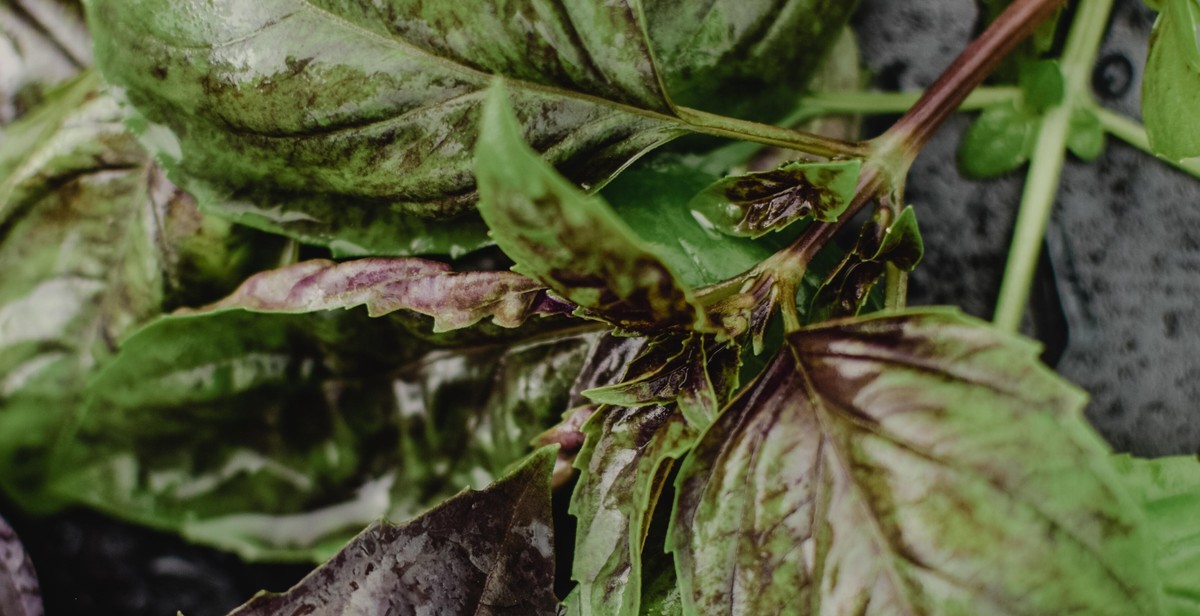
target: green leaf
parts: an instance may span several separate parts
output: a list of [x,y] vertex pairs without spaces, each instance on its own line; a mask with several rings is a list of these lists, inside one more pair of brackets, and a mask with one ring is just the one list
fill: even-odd
[[784,228],[799,220],[813,219],[824,222],[834,222],[845,211],[854,195],[861,168],[861,160],[818,163],[791,162],[771,171],[752,173],[720,180],[697,195],[690,205],[693,212],[717,230],[734,236],[758,237]]
[[833,0],[710,0],[699,2],[680,0],[645,0],[643,4],[651,40],[667,89],[678,103],[724,114],[774,121],[790,110],[855,9],[857,2]]
[[995,177],[1014,170],[1026,162],[1030,156],[1036,134],[1037,118],[1019,109],[1012,103],[1003,103],[985,109],[971,125],[964,138],[960,151],[960,162],[963,172],[969,176],[981,179]]
[[1155,539],[1158,568],[1163,589],[1165,613],[1171,616],[1192,616],[1200,612],[1200,509],[1200,464],[1194,455],[1152,459],[1138,459],[1125,454],[1114,457],[1115,466],[1125,479],[1131,491],[1138,496],[1146,512],[1148,525]]
[[1200,22],[1200,9],[1193,0],[1163,0],[1160,4],[1160,13],[1151,34],[1142,93],[1142,112],[1151,147],[1156,153],[1175,162],[1200,156],[1200,107],[1195,103],[1200,96],[1200,42],[1197,38],[1197,26]]
[[1071,117],[1067,145],[1068,149],[1076,156],[1085,161],[1092,161],[1099,157],[1103,152],[1106,140],[1105,131],[1095,110],[1082,106],[1073,110]]
[[587,196],[559,175],[522,141],[519,123],[508,106],[504,87],[498,82],[486,107],[476,157],[481,199],[478,207],[498,245],[516,262],[514,270],[543,282],[555,292],[593,314],[628,330],[650,327],[707,327],[707,323],[690,290],[680,285],[673,273],[599,197]]
[[1062,103],[1065,93],[1065,80],[1059,63],[1055,60],[1037,60],[1024,63],[1020,69],[1018,82],[1023,94],[1022,100],[1023,104],[1028,111],[1039,114]]
[[231,295],[201,310],[212,311],[239,308],[258,312],[301,313],[365,305],[370,316],[377,317],[403,309],[433,317],[433,331],[437,333],[469,327],[489,316],[500,327],[517,328],[531,316],[569,312],[571,306],[545,296],[545,287],[530,279],[510,272],[455,272],[445,263],[415,258],[401,259],[369,258],[340,263],[327,260],[312,260],[257,274],[248,279]]
[[0,518],[0,614],[7,616],[42,616],[44,612],[38,581],[32,562],[16,534],[3,518]]
[[187,538],[238,552],[247,559],[323,559],[369,522],[383,515],[394,520],[408,519],[460,489],[484,485],[529,451],[532,439],[555,423],[567,408],[570,389],[596,341],[596,336],[565,333],[424,353],[425,346],[389,318],[369,319],[362,310],[288,315],[228,311],[161,318],[128,338],[115,358],[90,382],[88,412],[63,450],[54,488],[63,494],[126,519],[182,533]]
[[279,594],[263,592],[232,612],[229,616],[248,616],[286,614],[415,613],[553,616],[558,608],[554,592],[554,552],[549,477],[555,454],[548,448],[538,451],[512,473],[483,490],[461,494],[402,526],[379,521],[365,530],[328,561],[287,592]]
[[48,94],[50,88],[73,77],[90,65],[92,57],[90,42],[79,3],[60,0],[6,0],[0,4],[0,137],[5,133],[3,127],[38,105]]
[[1105,447],[1081,415],[1085,396],[1037,362],[1037,345],[1001,334],[953,311],[923,310],[867,319],[838,321],[796,332],[766,372],[731,404],[701,438],[679,471],[669,547],[675,553],[686,614],[770,613],[949,614],[1158,614],[1157,583],[1141,513],[1112,468]]
[[680,458],[691,446],[697,434],[674,405],[651,405],[634,408],[602,406],[583,427],[587,439],[575,462],[582,472],[571,498],[570,512],[578,521],[572,578],[579,582],[579,613],[583,615],[638,615],[640,610],[643,550],[653,510],[670,466],[668,460]]
[[[494,74],[508,78],[525,140],[574,181],[588,187],[600,185],[631,160],[684,131],[661,88],[645,36],[640,8],[634,2],[549,4],[532,0],[488,5],[390,0],[377,4],[280,0],[251,5],[203,0],[96,0],[87,5],[96,40],[97,63],[142,114],[141,131],[181,185],[198,196],[205,207],[245,222],[330,246],[344,240],[354,247],[342,254],[409,252],[467,245],[461,225],[409,220],[397,213],[444,219],[470,212],[477,198],[471,165],[481,108]],[[352,231],[365,223],[396,225],[389,233]],[[416,242],[430,228],[442,236],[438,242]]]

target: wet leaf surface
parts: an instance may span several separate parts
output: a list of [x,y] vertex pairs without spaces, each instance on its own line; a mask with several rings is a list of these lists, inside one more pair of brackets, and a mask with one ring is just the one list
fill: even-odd
[[554,558],[549,479],[554,457],[552,449],[538,451],[511,474],[480,491],[461,493],[425,514],[401,526],[379,521],[367,528],[327,562],[287,592],[280,594],[261,593],[229,616],[292,614],[401,614],[553,616],[558,606],[553,592]]
[[686,612],[700,614],[757,613],[796,614],[838,612],[870,614],[1157,613],[1157,584],[1139,510],[1117,478],[1102,444],[1082,419],[1083,395],[1037,363],[1035,345],[1002,335],[957,313],[925,310],[867,319],[837,321],[798,332],[757,382],[735,400],[702,437],[680,470],[669,546],[676,554]]

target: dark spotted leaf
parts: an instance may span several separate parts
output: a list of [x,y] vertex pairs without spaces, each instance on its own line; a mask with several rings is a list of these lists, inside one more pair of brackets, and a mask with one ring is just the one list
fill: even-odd
[[686,614],[802,614],[825,613],[894,614],[1158,614],[1157,581],[1140,509],[1117,477],[1104,446],[1082,417],[1083,395],[1037,362],[1037,345],[998,333],[983,324],[950,311],[923,310],[867,319],[838,321],[796,332],[765,373],[731,404],[701,438],[680,469],[669,543],[676,557]]
[[891,264],[903,271],[912,271],[923,257],[924,247],[912,206],[907,206],[889,225],[883,221],[893,218],[889,211],[879,210],[871,222],[864,226],[856,245],[846,256],[840,265],[829,274],[813,297],[807,316],[808,323],[817,323],[839,317],[856,316],[869,308],[873,292]]
[[3,518],[0,518],[0,613],[4,616],[42,616],[44,612],[37,576],[31,560],[21,544],[16,534]]
[[579,520],[571,578],[579,582],[578,612],[583,615],[638,615],[640,610],[643,551],[652,515],[672,460],[682,458],[698,434],[674,404],[635,407],[602,406],[584,427],[586,441],[575,462],[582,472],[572,495],[570,513]]
[[691,203],[691,209],[714,228],[730,235],[752,237],[758,237],[772,231],[778,231],[798,221],[812,219],[825,222],[835,221],[849,205],[854,195],[862,163],[855,160],[818,163],[792,162],[774,170],[726,178],[715,183],[697,195]]
[[1163,591],[1164,613],[1170,616],[1189,616],[1200,613],[1200,503],[1200,463],[1194,455],[1152,459],[1140,459],[1125,455],[1115,456],[1114,462],[1132,492],[1140,498],[1147,517],[1147,522],[1155,541],[1159,575]]
[[635,330],[653,327],[708,327],[703,311],[696,304],[691,291],[679,284],[674,274],[599,197],[585,195],[552,169],[522,141],[519,124],[508,105],[505,90],[498,82],[486,107],[476,156],[481,200],[478,207],[498,245],[516,262],[514,270],[543,282],[555,292],[583,308],[583,313],[603,318],[625,329]]
[[531,316],[569,312],[572,306],[547,296],[544,287],[535,281],[512,272],[455,272],[446,263],[414,258],[368,258],[341,263],[325,260],[312,260],[257,274],[248,279],[231,295],[202,309],[208,311],[238,308],[259,312],[300,313],[366,305],[369,316],[381,316],[400,310],[413,311],[433,318],[433,331],[437,333],[468,327],[489,316],[500,327],[516,328]]
[[279,614],[411,614],[426,613],[453,616],[554,616],[558,605],[553,590],[555,568],[549,478],[555,454],[548,447],[535,453],[512,473],[480,491],[461,493],[403,526],[379,521],[366,529],[329,560],[286,593],[260,593],[229,616],[273,616]]
[[1195,103],[1200,96],[1200,42],[1196,30],[1200,23],[1200,8],[1194,0],[1164,0],[1156,7],[1160,12],[1151,34],[1142,93],[1142,112],[1151,148],[1158,154],[1175,162],[1200,157],[1200,107]]

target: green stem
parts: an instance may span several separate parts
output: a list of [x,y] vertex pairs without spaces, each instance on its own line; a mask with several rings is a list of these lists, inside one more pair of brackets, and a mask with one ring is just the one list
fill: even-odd
[[[806,97],[801,102],[800,109],[787,119],[783,124],[795,124],[812,118],[829,115],[852,114],[902,114],[913,106],[922,96],[924,92],[868,92],[849,91],[845,92],[819,92]],[[1021,91],[1018,87],[1004,86],[1002,87],[979,87],[966,97],[958,107],[959,111],[979,110],[1000,103],[1018,101],[1021,97]]]
[[[1132,146],[1146,153],[1157,157],[1150,146],[1147,134],[1144,126],[1132,119],[1098,105],[1093,105],[1093,109],[1105,131]],[[1178,162],[1163,158],[1158,158],[1163,162],[1200,179],[1200,160],[1190,159]]]
[[993,320],[999,329],[1016,332],[1026,308],[1036,266],[1048,221],[1057,192],[1062,168],[1064,163],[1072,113],[1080,104],[1090,104],[1089,79],[1111,9],[1113,0],[1081,0],[1067,42],[1061,63],[1065,84],[1065,93],[1063,103],[1048,111],[1042,118],[1032,155],[1007,263]]
[[907,303],[908,277],[908,272],[902,270],[893,264],[888,262],[886,270],[885,307],[891,310],[901,310],[905,308]]
[[869,152],[865,144],[850,142],[787,128],[732,118],[685,107],[677,108],[677,113],[687,124],[690,129],[696,132],[733,139],[749,141],[798,151],[826,158],[863,158]]

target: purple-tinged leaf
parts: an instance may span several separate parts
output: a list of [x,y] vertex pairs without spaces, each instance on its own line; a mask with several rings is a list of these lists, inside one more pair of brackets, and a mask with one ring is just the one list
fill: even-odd
[[289,614],[337,615],[348,614],[401,614],[549,616],[555,614],[553,528],[549,483],[555,453],[549,447],[534,453],[519,469],[483,490],[465,492],[402,526],[379,521],[362,532],[335,556],[284,594],[261,593],[229,615],[246,616]]
[[1036,345],[1002,334],[952,311],[924,310],[870,319],[837,321],[791,334],[785,347],[762,376],[736,399],[701,438],[679,471],[669,542],[676,559],[687,614],[1080,614],[1117,616],[1158,613],[1158,585],[1140,509],[1117,477],[1104,446],[1082,417],[1083,395],[1038,363]]
[[0,616],[42,616],[44,612],[38,580],[31,561],[13,529],[0,517]]
[[470,327],[488,316],[501,327],[516,328],[531,316],[568,313],[574,306],[547,295],[545,287],[532,279],[510,272],[455,272],[446,263],[416,258],[365,258],[341,263],[325,260],[311,260],[252,276],[230,296],[201,310],[208,311],[239,308],[257,312],[301,313],[366,305],[370,316],[381,316],[400,310],[408,310],[433,317],[435,333]]

